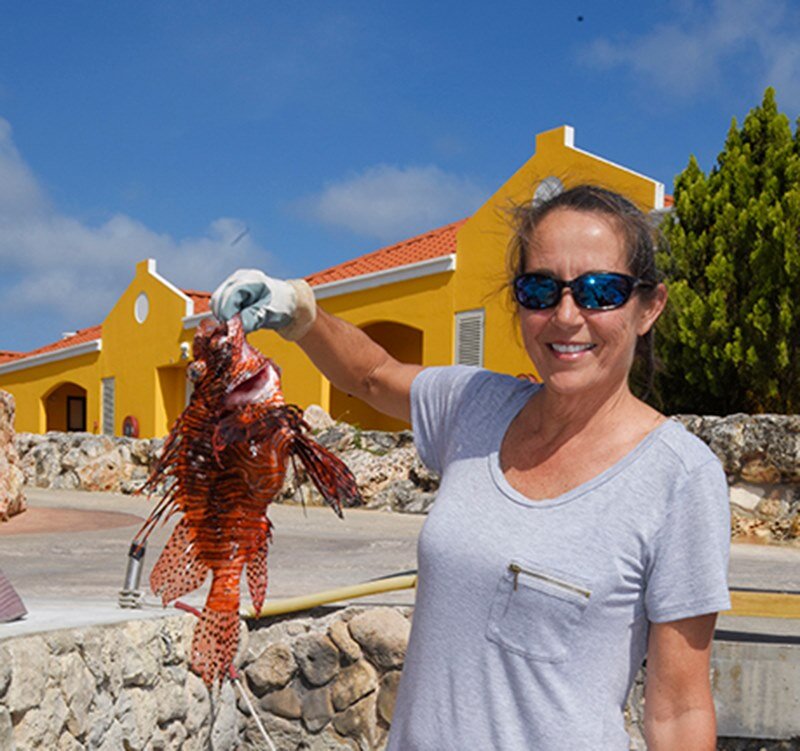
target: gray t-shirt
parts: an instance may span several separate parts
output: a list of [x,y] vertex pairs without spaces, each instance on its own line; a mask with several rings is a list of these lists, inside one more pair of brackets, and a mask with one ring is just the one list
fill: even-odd
[[630,743],[623,724],[623,708],[634,677],[645,656],[649,622],[669,621],[730,608],[727,580],[729,544],[728,486],[719,462],[706,445],[673,420],[661,424],[624,458],[590,481],[554,499],[531,500],[512,488],[501,471],[497,454],[508,424],[539,387],[524,381],[478,369],[458,366],[423,370],[412,384],[412,420],[417,448],[424,462],[443,476],[437,500],[421,532],[418,547],[419,578],[411,636],[388,745],[389,751],[517,751],[627,751]]

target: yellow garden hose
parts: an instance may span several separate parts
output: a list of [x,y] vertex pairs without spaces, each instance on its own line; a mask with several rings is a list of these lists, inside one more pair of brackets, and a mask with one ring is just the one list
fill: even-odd
[[270,601],[257,614],[251,609],[242,614],[246,618],[262,618],[310,609],[325,604],[377,594],[414,588],[418,577],[414,574],[405,574],[386,577],[377,580],[302,596]]

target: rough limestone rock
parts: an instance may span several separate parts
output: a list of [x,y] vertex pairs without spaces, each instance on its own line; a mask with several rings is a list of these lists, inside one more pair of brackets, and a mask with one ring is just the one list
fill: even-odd
[[394,708],[396,703],[398,687],[400,682],[401,674],[401,670],[394,670],[386,673],[381,679],[377,706],[378,712],[383,721],[390,725],[392,720]]
[[[437,476],[424,467],[413,444],[413,436],[410,431],[390,432],[360,430],[344,423],[336,423],[319,432],[315,437],[321,444],[339,456],[348,466],[356,478],[364,506],[413,513],[426,513],[434,501],[439,481]],[[290,466],[281,500],[293,503],[306,503],[310,505],[322,505],[324,501],[303,470],[296,476]]]
[[727,474],[737,480],[755,483],[800,483],[800,415],[778,415],[774,414],[756,415],[735,414],[721,417],[713,416],[680,416],[676,418],[710,447],[722,462]]
[[285,641],[268,645],[256,660],[247,668],[246,675],[253,692],[258,696],[262,696],[265,692],[286,686],[296,671],[297,667],[291,647]]
[[26,501],[23,486],[25,479],[16,445],[14,425],[15,415],[15,400],[11,394],[0,390],[0,521],[6,521],[12,516],[23,512],[26,507]]
[[372,608],[355,616],[348,624],[351,635],[361,646],[369,660],[375,665],[385,669],[396,668],[403,664],[410,631],[410,622],[396,610],[391,608]]
[[334,643],[326,635],[313,633],[301,637],[295,642],[294,651],[296,659],[304,678],[313,686],[320,686],[329,682],[339,670],[339,653]]
[[121,492],[132,493],[139,489],[150,474],[155,461],[163,448],[163,439],[134,439],[123,437],[112,437],[87,433],[63,433],[50,431],[44,435],[25,433],[16,435],[16,447],[20,457],[20,468],[26,483],[37,487],[76,490]]
[[316,433],[326,430],[335,425],[335,420],[321,407],[315,404],[310,406],[304,411],[303,418],[312,430]]
[[366,695],[376,690],[378,683],[378,674],[374,667],[365,660],[361,660],[340,671],[334,680],[331,687],[331,696],[334,708],[338,711],[342,711]]
[[266,694],[261,698],[260,706],[266,711],[286,719],[299,719],[302,715],[302,709],[301,688],[299,684],[293,684]]
[[334,714],[334,710],[331,699],[329,686],[322,686],[324,687],[312,689],[306,692],[302,702],[302,718],[303,724],[310,732],[315,733],[319,731],[329,723]]
[[341,735],[354,738],[361,748],[375,749],[384,736],[384,731],[375,723],[376,711],[376,695],[371,693],[336,716],[333,720],[333,726]]
[[341,653],[341,659],[344,664],[349,664],[358,661],[362,656],[362,652],[361,648],[355,640],[351,637],[346,623],[340,619],[332,623],[329,629],[328,634],[331,639]]

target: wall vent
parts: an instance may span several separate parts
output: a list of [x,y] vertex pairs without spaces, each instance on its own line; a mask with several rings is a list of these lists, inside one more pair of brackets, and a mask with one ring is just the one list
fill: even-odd
[[104,435],[115,436],[115,377],[102,378],[102,427]]
[[485,313],[483,309],[479,309],[456,313],[455,354],[455,364],[469,365],[483,367],[484,332],[485,324]]

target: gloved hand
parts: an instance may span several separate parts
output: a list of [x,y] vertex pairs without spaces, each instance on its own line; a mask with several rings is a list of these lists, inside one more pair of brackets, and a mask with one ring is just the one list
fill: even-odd
[[259,328],[275,329],[283,338],[294,341],[301,338],[311,328],[316,316],[316,303],[310,286],[302,279],[284,281],[272,278],[255,269],[239,269],[219,285],[212,295],[210,303],[212,312],[218,320],[225,321],[239,313],[246,333]]

